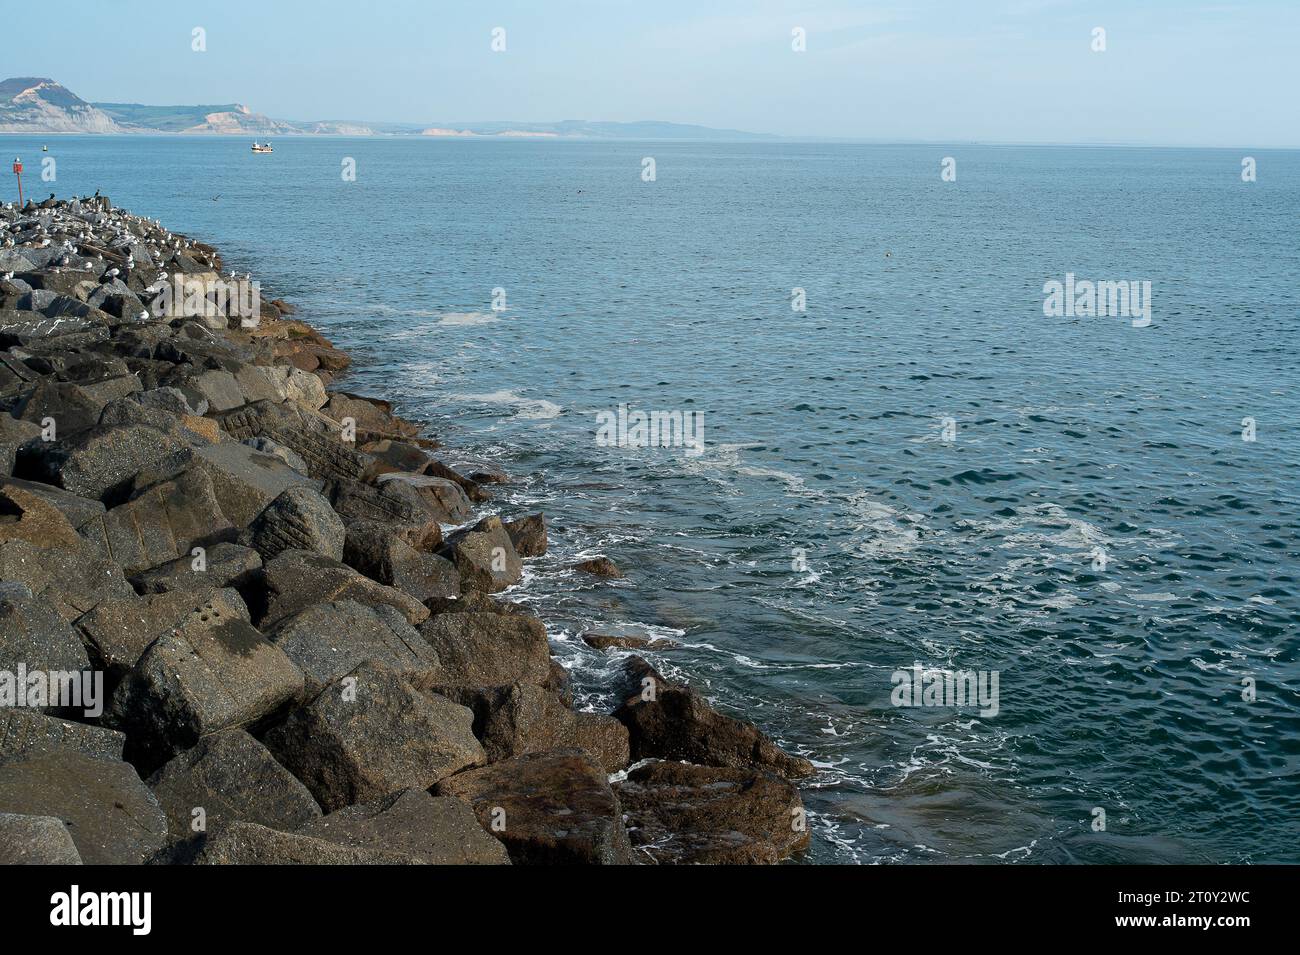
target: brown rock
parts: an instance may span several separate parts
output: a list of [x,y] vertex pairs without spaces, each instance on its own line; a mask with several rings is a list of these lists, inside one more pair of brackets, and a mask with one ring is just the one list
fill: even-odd
[[630,771],[626,780],[616,785],[632,844],[643,857],[660,864],[773,864],[810,844],[808,828],[798,791],[792,784],[769,772],[655,761]]
[[597,649],[652,650],[660,651],[674,649],[680,645],[675,642],[664,638],[649,638],[626,635],[612,635],[588,633],[582,635],[582,639],[587,645]]
[[634,761],[650,758],[685,761],[710,766],[770,770],[788,778],[798,778],[811,775],[815,769],[809,761],[786,753],[753,725],[719,713],[699,694],[690,688],[672,684],[640,658],[632,657],[624,666],[632,690],[614,714],[629,730],[631,754]]
[[587,753],[606,773],[616,773],[626,768],[630,762],[629,736],[626,727],[611,715],[583,712],[575,713],[575,731],[576,745]]
[[610,579],[620,579],[625,576],[609,558],[603,556],[582,561],[574,565],[575,569],[600,577]]
[[503,525],[518,555],[524,558],[544,556],[548,545],[545,515],[538,513],[510,521],[506,521]]
[[579,749],[564,749],[528,754],[446,778],[437,785],[437,794],[461,797],[470,803],[482,826],[504,843],[514,864],[628,864],[632,859],[618,801],[602,769]]
[[541,685],[550,679],[550,656],[545,628],[541,621],[529,616],[486,613],[443,613],[430,618],[420,629],[421,635],[438,653],[442,669],[441,681],[449,686],[482,687],[509,685],[517,682]]

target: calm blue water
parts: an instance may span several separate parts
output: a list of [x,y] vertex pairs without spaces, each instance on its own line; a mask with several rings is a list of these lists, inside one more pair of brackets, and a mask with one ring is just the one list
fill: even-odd
[[[253,157],[244,139],[51,138],[59,195],[101,189],[119,203],[216,245],[355,356],[352,390],[389,395],[465,455],[497,461],[520,480],[499,499],[503,512],[546,511],[554,547],[514,597],[536,605],[589,705],[600,706],[612,661],[577,640],[586,629],[671,636],[685,646],[655,658],[821,767],[806,789],[816,862],[1300,862],[1300,624],[1297,373],[1300,153],[1259,151],[1259,182],[1240,182],[1240,152],[1207,150],[281,139],[273,156]],[[910,665],[1000,671],[1000,713],[891,707],[891,672]],[[1152,281],[1153,324],[1136,330],[1126,318],[1044,318],[1042,284],[1071,271],[1081,278]],[[643,409],[702,413],[707,453],[598,447],[594,414],[624,402]],[[597,552],[614,557],[629,579],[612,583],[572,577],[565,565]],[[0,142],[36,167],[40,144],[9,135]],[[941,182],[940,159],[958,158],[958,182]],[[807,313],[790,310],[791,288],[807,289]],[[642,157],[656,158],[657,182],[640,180]],[[508,311],[491,312],[492,288],[506,289]],[[357,181],[341,180],[342,158],[356,158]],[[1242,418],[1257,420],[1257,441],[1241,440]],[[1242,700],[1242,678],[1256,680],[1257,701]],[[943,418],[956,419],[956,441],[941,440]],[[1106,810],[1106,831],[1092,831],[1094,806]],[[1096,547],[1109,555],[1104,571],[1091,568]]]

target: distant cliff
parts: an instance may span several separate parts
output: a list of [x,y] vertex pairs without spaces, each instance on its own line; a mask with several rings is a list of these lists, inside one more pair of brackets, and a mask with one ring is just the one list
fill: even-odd
[[0,132],[41,132],[114,133],[129,132],[103,110],[81,99],[53,80],[42,78],[22,77],[0,81]]
[[246,106],[238,104],[183,106],[150,106],[137,104],[97,103],[97,107],[124,127],[155,132],[278,135],[291,134],[301,131],[293,124],[276,120],[261,114],[254,113]]
[[89,103],[51,79],[26,77],[0,81],[0,133],[154,133],[247,135],[256,138],[291,135],[413,135],[469,137],[710,140],[757,140],[774,138],[766,135],[663,122],[616,123],[572,120],[550,123],[466,123],[408,124],[329,120],[304,122],[274,119],[240,104],[158,106],[123,103]]

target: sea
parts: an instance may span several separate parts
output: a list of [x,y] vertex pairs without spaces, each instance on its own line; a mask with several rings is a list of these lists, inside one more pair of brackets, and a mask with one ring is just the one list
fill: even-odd
[[[1300,152],[1114,147],[299,137],[275,140],[273,154],[254,155],[243,137],[0,136],[2,148],[24,159],[29,197],[94,193],[221,249],[230,268],[249,273],[355,358],[344,389],[389,398],[443,442],[450,464],[499,466],[512,477],[487,508],[507,516],[545,512],[551,548],[507,595],[541,614],[582,708],[608,711],[623,654],[587,648],[583,633],[641,635],[678,644],[647,657],[818,767],[801,788],[812,839],[795,863],[1300,863],[1300,403],[1297,368],[1300,321]],[[608,555],[627,576],[607,581],[572,570],[576,560]],[[653,436],[606,427],[657,413]],[[0,190],[15,199],[6,162]]]

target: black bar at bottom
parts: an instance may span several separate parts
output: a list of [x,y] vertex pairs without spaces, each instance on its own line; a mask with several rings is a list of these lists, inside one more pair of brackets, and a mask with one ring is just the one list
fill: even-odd
[[[0,909],[8,945],[32,935],[114,936],[126,942],[249,940],[272,928],[290,932],[294,942],[374,940],[376,931],[444,932],[457,923],[464,929],[548,934],[559,927],[661,933],[681,919],[715,925],[720,935],[746,927],[752,931],[759,913],[798,932],[839,927],[861,933],[893,927],[937,939],[951,931],[968,940],[1011,937],[1187,939],[1193,934],[1230,945],[1254,929],[1284,930],[1290,920],[1280,910],[1297,871],[1290,867],[782,867],[772,869],[627,867],[613,870],[399,867],[41,867],[0,869]],[[117,920],[117,925],[71,924]]]

